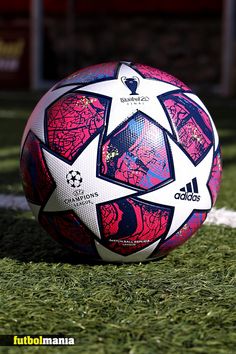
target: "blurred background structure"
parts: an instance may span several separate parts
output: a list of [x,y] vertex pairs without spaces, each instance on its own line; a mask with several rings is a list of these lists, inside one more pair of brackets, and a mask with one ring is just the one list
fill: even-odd
[[13,89],[43,89],[50,86],[54,82],[83,67],[98,63],[116,60],[125,60],[139,62],[159,68],[172,74],[188,84],[196,90],[227,96],[232,96],[235,92],[235,40],[236,36],[235,23],[236,8],[235,0],[184,0],[180,1],[170,0],[166,1],[152,0],[143,1],[131,0],[90,0],[86,1],[76,0],[11,0],[11,2],[0,2],[0,90]]

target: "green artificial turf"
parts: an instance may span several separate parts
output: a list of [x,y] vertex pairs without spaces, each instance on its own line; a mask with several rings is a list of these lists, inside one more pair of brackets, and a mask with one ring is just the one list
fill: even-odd
[[206,103],[210,111],[213,118],[219,134],[222,151],[223,169],[222,184],[220,192],[218,198],[217,203],[217,207],[224,207],[236,210],[236,121],[235,117],[236,111],[236,100],[210,99]]
[[23,132],[25,126],[28,118],[37,102],[43,94],[41,93],[17,92],[0,92],[0,193],[12,193],[16,194],[23,193],[19,172],[19,159],[20,145]]
[[[235,247],[236,229],[205,226],[186,244],[162,260],[143,264],[120,265],[104,264],[85,264],[69,252],[62,249],[41,230],[28,212],[23,214],[1,210],[1,221],[4,226],[4,236],[0,242],[0,257],[1,261],[0,276],[0,334],[58,334],[75,337],[77,345],[75,353],[108,353],[141,353],[220,353],[227,354],[235,352],[236,342],[235,326],[236,322],[235,275]],[[38,348],[30,348],[29,353],[37,353]],[[55,348],[47,348],[46,353],[52,353]]]
[[[20,145],[21,139],[26,122],[26,118],[6,118],[0,117],[0,193],[12,193],[17,194],[22,193],[22,189],[19,172],[19,161]],[[30,112],[29,110],[25,110],[25,117],[29,116]],[[17,114],[18,110],[14,108],[13,112]]]
[[[62,248],[41,229],[30,213],[0,209],[0,334],[30,335],[64,335],[76,338],[76,347],[0,347],[0,354],[34,353],[99,354],[193,354],[197,353],[220,354],[234,354],[236,346],[235,254],[236,236],[236,229],[216,226],[203,226],[191,240],[162,260],[143,264],[128,264],[120,265],[87,263],[70,252]],[[35,102],[23,96],[21,102],[9,103],[9,99],[6,95],[0,110],[0,193],[22,193],[18,170],[19,156],[19,145],[26,120]],[[211,99],[206,102],[214,119],[221,138],[224,163],[224,169],[222,186],[216,207],[226,207],[236,210],[236,122],[234,115],[236,105],[234,101],[215,100]]]

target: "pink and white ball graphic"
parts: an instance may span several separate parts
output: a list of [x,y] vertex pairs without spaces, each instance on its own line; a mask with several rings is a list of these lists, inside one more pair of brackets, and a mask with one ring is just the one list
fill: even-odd
[[20,166],[25,194],[29,204],[37,220],[50,235],[63,245],[89,258],[114,262],[133,262],[149,260],[164,256],[191,237],[200,227],[216,200],[219,189],[222,169],[218,135],[210,114],[199,98],[184,84],[174,77],[157,69],[144,65],[127,62],[112,62],[93,66],[80,70],[57,84],[43,96],[30,116],[23,135]]

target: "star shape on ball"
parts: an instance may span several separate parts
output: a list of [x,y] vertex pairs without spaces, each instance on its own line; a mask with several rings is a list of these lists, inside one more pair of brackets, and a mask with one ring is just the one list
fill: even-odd
[[[97,205],[105,202],[132,195],[137,192],[133,190],[108,181],[99,177],[97,173],[97,153],[99,141],[99,135],[90,142],[90,143],[82,152],[72,165],[64,161],[43,147],[43,154],[50,173],[55,181],[56,187],[52,193],[43,209],[44,212],[52,212],[68,210],[73,210],[84,224],[99,238],[101,238],[98,220],[97,217]],[[68,174],[72,177],[76,177],[73,172],[77,172],[80,174],[81,182],[78,189],[73,188],[69,183],[66,183]]]
[[166,238],[170,237],[180,229],[185,223],[194,211],[209,211],[212,206],[212,201],[209,189],[207,184],[209,179],[213,158],[213,148],[211,148],[205,158],[196,166],[192,162],[178,144],[169,136],[168,137],[169,144],[172,153],[173,165],[175,173],[175,177],[173,181],[159,188],[136,197],[143,200],[158,204],[166,205],[174,207],[174,212],[171,224],[168,232]]
[[165,93],[178,90],[179,92],[180,88],[171,84],[156,79],[144,78],[135,70],[126,64],[121,64],[118,70],[117,77],[111,80],[104,80],[91,84],[85,85],[76,89],[76,91],[89,92],[111,98],[111,104],[108,123],[107,126],[107,136],[119,125],[138,111],[141,111],[150,117],[170,133],[175,134],[174,128],[168,119],[167,115],[157,97]]

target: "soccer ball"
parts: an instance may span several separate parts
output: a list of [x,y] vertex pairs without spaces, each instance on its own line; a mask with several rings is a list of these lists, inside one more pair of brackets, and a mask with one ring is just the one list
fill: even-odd
[[97,260],[104,260],[110,262],[132,262],[149,260],[161,257],[183,243],[194,234],[204,221],[216,200],[219,189],[222,169],[218,135],[210,114],[199,98],[183,83],[171,75],[149,66],[127,62],[112,62],[93,66],[80,70],[57,84],[43,96],[30,116],[23,135],[20,166],[25,195],[35,217],[47,232],[60,243],[84,256]]

